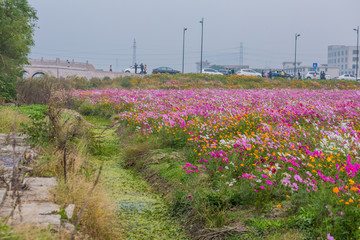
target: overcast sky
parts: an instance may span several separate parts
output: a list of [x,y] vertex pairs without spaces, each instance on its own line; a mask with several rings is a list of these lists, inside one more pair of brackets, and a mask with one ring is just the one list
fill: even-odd
[[344,45],[356,45],[356,32],[352,30],[360,23],[360,0],[221,0],[75,0],[27,0],[38,11],[38,28],[35,33],[35,44],[30,55],[31,58],[55,59],[57,56],[63,60],[72,59],[79,62],[89,60],[96,68],[107,70],[111,64],[114,71],[121,71],[132,64],[133,53],[132,46],[135,37],[137,45],[137,63],[147,63],[149,69],[162,66],[169,66],[181,71],[182,63],[182,44],[183,28],[187,27],[185,42],[185,72],[192,72],[196,71],[195,62],[200,62],[201,30],[200,20],[204,16],[204,54],[203,59],[215,64],[239,64],[240,52],[240,42],[243,42],[243,63],[253,68],[262,67],[281,67],[282,61],[294,61],[295,33],[299,33],[297,59],[305,64],[320,63],[327,63],[327,46],[335,44]]

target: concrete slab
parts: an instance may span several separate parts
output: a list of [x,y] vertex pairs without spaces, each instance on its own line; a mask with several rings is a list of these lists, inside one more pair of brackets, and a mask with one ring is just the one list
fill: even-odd
[[58,205],[51,203],[39,203],[36,202],[32,203],[25,203],[21,204],[20,208],[18,207],[15,209],[13,218],[9,220],[9,224],[13,225],[24,224],[33,224],[45,226],[54,225],[60,226],[61,223],[60,216],[61,215],[54,213],[59,211]]

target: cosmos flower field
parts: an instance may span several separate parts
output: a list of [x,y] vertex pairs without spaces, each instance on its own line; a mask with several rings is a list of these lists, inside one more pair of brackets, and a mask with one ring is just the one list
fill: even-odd
[[73,93],[74,97],[82,101],[111,107],[117,112],[120,120],[132,127],[134,133],[147,137],[153,134],[175,135],[180,143],[191,147],[194,153],[192,158],[185,160],[182,165],[183,174],[201,175],[222,180],[225,187],[232,188],[239,184],[248,184],[254,192],[275,191],[280,188],[289,199],[294,192],[303,191],[310,194],[324,188],[344,206],[358,207],[360,202],[360,163],[359,159],[360,143],[360,90],[346,90],[262,89],[250,90],[234,89],[230,90],[214,89],[192,89],[190,90],[103,90],[77,91]]

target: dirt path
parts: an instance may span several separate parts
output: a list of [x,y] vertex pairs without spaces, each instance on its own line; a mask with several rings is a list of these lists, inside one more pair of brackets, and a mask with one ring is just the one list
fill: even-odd
[[121,149],[119,145],[113,143],[119,141],[114,130],[107,130],[103,141],[106,146],[113,146],[112,154],[105,156],[105,163],[102,175],[102,180],[105,184],[107,190],[118,207],[118,212],[119,220],[123,228],[123,232],[127,239],[190,239],[185,235],[184,230],[178,222],[171,218],[167,207],[162,198],[154,192],[150,185],[140,176],[131,170],[125,169],[121,166],[121,159],[120,155]]

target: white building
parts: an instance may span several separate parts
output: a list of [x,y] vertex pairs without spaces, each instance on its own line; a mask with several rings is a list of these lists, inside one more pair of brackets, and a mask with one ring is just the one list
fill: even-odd
[[328,65],[331,66],[335,66],[339,68],[339,75],[348,74],[356,75],[356,71],[357,51],[356,46],[333,45],[331,45],[329,46],[328,47]]
[[[331,79],[332,78],[339,76],[339,67],[335,66],[330,66],[327,64],[318,64],[316,71],[320,73],[322,71],[324,71],[326,75],[329,75]],[[314,69],[312,65],[301,65],[301,62],[297,62],[296,64],[296,66],[297,64],[296,71],[300,70],[302,77],[302,78],[310,71],[314,71]],[[294,66],[294,62],[284,62],[282,63],[283,67],[283,70],[288,73],[294,75]],[[296,76],[297,76],[297,72],[295,75]]]

